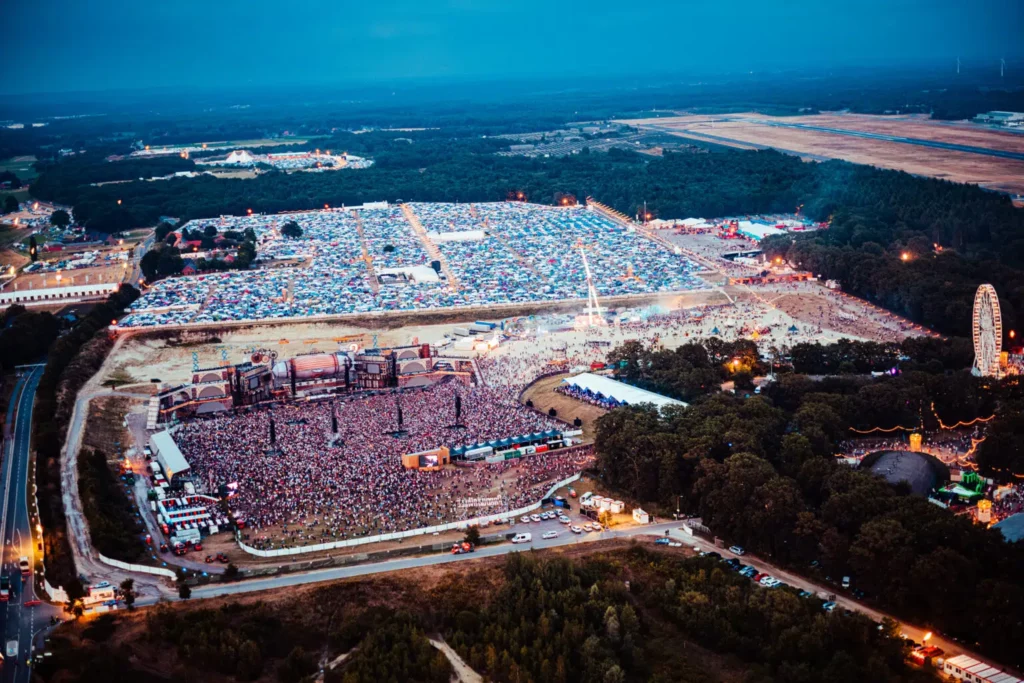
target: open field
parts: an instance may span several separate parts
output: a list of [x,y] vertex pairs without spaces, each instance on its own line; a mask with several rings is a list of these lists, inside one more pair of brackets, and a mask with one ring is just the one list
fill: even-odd
[[[976,184],[991,189],[1017,194],[1024,193],[1024,159],[990,156],[985,150],[1012,155],[1024,155],[1024,135],[966,124],[940,123],[917,117],[885,117],[862,115],[823,115],[796,117],[772,117],[754,113],[711,116],[685,116],[623,121],[641,128],[669,133],[692,139],[715,142],[745,149],[768,147],[814,159],[834,158],[964,183]],[[864,137],[864,135],[900,138]]]
[[33,179],[38,175],[32,165],[37,161],[36,156],[25,156],[13,157],[0,162],[0,172],[7,171],[13,172],[23,183]]
[[218,178],[237,179],[251,179],[256,178],[258,174],[256,170],[252,169],[222,169],[212,168],[204,172],[206,172]]
[[57,278],[57,272],[20,273],[12,287],[16,286],[19,291],[23,290],[73,286],[89,284],[120,282],[124,279],[125,271],[120,265],[106,265],[98,267],[61,271],[59,284]]

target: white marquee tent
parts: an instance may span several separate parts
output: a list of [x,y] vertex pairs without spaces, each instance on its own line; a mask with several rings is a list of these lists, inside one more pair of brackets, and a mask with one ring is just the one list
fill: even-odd
[[666,397],[604,376],[591,373],[584,373],[565,379],[563,383],[579,391],[589,390],[592,394],[600,394],[607,398],[613,398],[619,402],[634,405],[645,403],[653,404],[659,408],[671,405],[688,406],[684,402]]

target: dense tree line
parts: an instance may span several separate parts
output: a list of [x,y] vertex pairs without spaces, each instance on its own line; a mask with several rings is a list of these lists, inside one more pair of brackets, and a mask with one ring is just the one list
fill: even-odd
[[174,155],[128,158],[112,162],[91,152],[57,162],[39,164],[40,175],[30,186],[31,193],[35,198],[73,205],[78,201],[79,192],[93,184],[120,181],[134,181],[170,175],[176,172],[195,170],[195,161]]
[[14,304],[0,313],[0,372],[8,372],[16,366],[37,360],[57,337],[61,327],[59,319],[49,312],[28,311],[23,305]]
[[452,668],[445,655],[431,645],[417,619],[411,614],[403,612],[390,619],[373,627],[340,669],[328,673],[325,677],[325,683],[374,683],[378,681],[389,683],[447,683],[452,675]]
[[753,388],[753,373],[765,371],[768,366],[761,360],[756,344],[752,341],[743,339],[732,342],[713,337],[699,342],[690,342],[674,349],[650,348],[637,341],[629,341],[613,349],[608,356],[608,361],[617,367],[618,376],[628,383],[686,401],[718,390],[722,382],[732,379],[740,389]]
[[[1024,594],[1017,573],[1024,559],[1024,547],[1007,545],[998,532],[981,527],[869,474],[836,464],[832,457],[838,442],[848,438],[850,427],[938,427],[936,415],[948,424],[991,414],[1000,397],[1013,396],[1013,387],[990,389],[990,384],[963,371],[936,374],[912,370],[894,378],[834,377],[816,381],[799,374],[782,374],[758,396],[745,399],[720,393],[698,399],[688,408],[658,411],[649,406],[622,408],[604,415],[597,423],[598,468],[605,481],[642,503],[699,515],[718,535],[803,571],[814,561],[830,577],[849,575],[880,604],[903,617],[979,643],[978,648],[1007,663],[1018,664],[1018,644],[1024,636]],[[1003,423],[1010,432],[1020,430],[1011,418]]]
[[[879,627],[861,615],[822,612],[819,601],[799,598],[793,588],[765,589],[726,570],[709,558],[687,558],[676,552],[657,552],[636,546],[572,559],[518,553],[486,571],[449,572],[430,585],[386,579],[365,579],[324,585],[274,603],[229,603],[213,609],[196,605],[166,605],[147,612],[143,629],[130,614],[105,616],[69,630],[66,626],[51,635],[52,658],[36,671],[45,680],[77,681],[122,680],[113,674],[146,675],[131,667],[155,669],[175,678],[224,676],[232,680],[275,680],[293,683],[316,672],[321,656],[330,663],[344,654],[343,661],[324,672],[327,683],[383,681],[447,681],[452,669],[444,656],[428,643],[427,633],[441,634],[467,664],[487,680],[526,683],[624,683],[628,681],[699,683],[740,674],[750,683],[927,680],[904,663],[904,645],[891,622]],[[174,657],[147,656],[154,651]],[[97,652],[110,662],[97,662]]]
[[923,370],[934,373],[946,370],[959,370],[972,365],[974,353],[972,341],[964,338],[938,339],[931,337],[909,337],[901,342],[850,341],[844,339],[832,344],[808,343],[797,344],[789,349],[789,361],[794,371],[801,374],[820,375],[883,372],[896,368],[904,370]]
[[138,291],[130,285],[122,285],[119,291],[111,294],[105,302],[97,305],[68,332],[51,344],[47,353],[47,362],[38,386],[33,417],[33,443],[36,453],[35,479],[45,550],[47,579],[55,586],[63,586],[71,592],[80,588],[68,539],[61,489],[60,454],[78,391],[99,369],[113,343],[106,331],[111,321],[121,315],[127,306],[139,296]]
[[136,564],[147,556],[147,548],[141,539],[145,532],[145,528],[116,473],[112,471],[105,454],[99,450],[87,450],[80,454],[78,460],[79,490],[83,509],[88,525],[93,546],[106,557]]

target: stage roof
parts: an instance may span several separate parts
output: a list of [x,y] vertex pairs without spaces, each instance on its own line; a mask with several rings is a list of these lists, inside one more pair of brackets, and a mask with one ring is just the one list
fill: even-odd
[[594,394],[600,393],[603,397],[612,398],[619,402],[634,405],[645,403],[653,404],[659,408],[671,405],[688,406],[686,403],[626,384],[608,377],[591,373],[584,373],[565,379],[563,383],[580,390],[588,390]]

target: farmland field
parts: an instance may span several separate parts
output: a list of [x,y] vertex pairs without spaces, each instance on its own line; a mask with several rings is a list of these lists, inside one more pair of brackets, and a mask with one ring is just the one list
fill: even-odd
[[834,158],[964,183],[973,183],[987,188],[1015,194],[1024,193],[1024,134],[963,123],[938,122],[922,117],[879,116],[840,114],[788,117],[774,117],[753,113],[721,115],[682,116],[621,121],[640,128],[747,149],[768,147],[816,160]]

